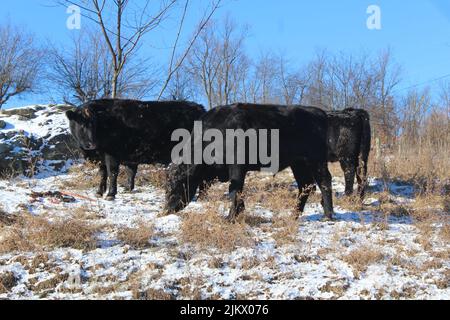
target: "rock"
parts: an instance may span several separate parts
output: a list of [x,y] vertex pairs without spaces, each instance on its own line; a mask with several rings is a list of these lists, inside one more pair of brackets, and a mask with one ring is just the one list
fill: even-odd
[[55,108],[62,112],[67,112],[65,111],[73,110],[74,108],[73,106],[65,105],[57,105],[59,106],[55,106]]
[[42,150],[42,155],[43,159],[48,160],[63,160],[76,159],[80,158],[77,144],[70,134],[61,134],[54,137],[47,141],[44,148]]
[[28,137],[19,132],[9,132],[1,136],[8,138],[3,140],[4,142],[0,144],[0,175],[15,175],[19,174],[30,175],[36,173],[36,164],[39,159],[39,151],[42,147],[44,141],[42,138]]
[[37,107],[29,108],[23,108],[15,109],[3,110],[2,113],[3,115],[12,116],[16,115],[19,116],[20,120],[29,120],[34,119],[38,116],[36,116],[36,112],[43,110],[43,107],[35,106]]
[[[9,177],[15,175],[23,174],[27,176],[31,176],[43,168],[59,171],[64,169],[68,160],[76,160],[82,157],[77,144],[66,127],[61,122],[61,117],[64,117],[64,112],[74,107],[63,105],[50,105],[45,107],[41,106],[36,106],[17,109],[12,109],[0,111],[0,128],[9,128],[5,130],[0,130],[0,175]],[[36,132],[25,132],[13,129],[8,127],[8,122],[14,123],[18,119],[24,121],[28,121],[35,118],[40,129]],[[8,121],[8,117],[17,117]]]

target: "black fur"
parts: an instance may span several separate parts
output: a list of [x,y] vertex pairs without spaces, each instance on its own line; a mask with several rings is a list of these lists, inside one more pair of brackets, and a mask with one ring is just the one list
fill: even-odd
[[[234,105],[215,108],[202,117],[204,130],[211,129],[219,129],[225,137],[225,129],[241,129],[245,131],[249,129],[279,129],[280,135],[280,171],[288,167],[292,169],[299,187],[300,195],[297,210],[303,211],[307,200],[301,195],[314,181],[318,183],[323,195],[323,205],[326,217],[332,220],[333,212],[331,178],[327,165],[327,131],[328,125],[326,113],[318,108],[297,106],[291,107],[271,105],[236,104]],[[204,164],[200,165],[173,165],[169,171],[166,198],[166,212],[175,213],[185,208],[195,195],[199,185],[217,178],[223,182],[230,182],[229,194],[232,202],[229,219],[233,221],[244,208],[244,202],[241,196],[247,172],[261,169],[262,165],[218,165],[210,166]],[[245,150],[248,156],[248,143]]]
[[73,111],[68,111],[67,116],[70,121],[71,132],[88,158],[100,161],[100,173],[102,178],[98,194],[103,195],[106,191],[107,178],[109,178],[109,191],[107,198],[112,201],[117,193],[117,180],[120,164],[126,165],[128,174],[128,189],[132,190],[134,186],[134,178],[136,174],[138,164],[163,164],[168,165],[171,161],[171,151],[175,144],[171,142],[171,136],[174,130],[181,128],[191,130],[195,120],[199,119],[205,112],[203,106],[189,102],[171,101],[163,102],[144,102],[132,100],[106,99],[92,101],[85,104]]
[[328,135],[329,139],[329,152],[328,156],[330,162],[340,162],[342,170],[344,171],[346,188],[345,193],[349,196],[353,194],[354,179],[356,174],[358,185],[358,194],[361,198],[364,198],[367,182],[367,172],[368,160],[371,148],[371,132],[370,117],[367,111],[355,109],[346,109],[342,111],[328,112],[329,131]]

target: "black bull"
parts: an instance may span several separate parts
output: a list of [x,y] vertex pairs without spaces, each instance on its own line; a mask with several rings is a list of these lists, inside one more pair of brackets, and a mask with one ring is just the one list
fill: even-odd
[[[290,107],[274,105],[235,104],[235,105],[215,108],[202,117],[203,130],[214,129],[219,130],[225,138],[228,129],[234,130],[265,129],[271,130],[275,129],[279,130],[279,172],[290,167],[297,182],[300,194],[297,209],[301,212],[303,211],[307,200],[306,190],[310,189],[311,176],[318,185],[322,193],[322,203],[327,220],[333,218],[333,211],[331,177],[328,167],[327,140],[328,123],[327,114],[318,108],[297,106]],[[223,182],[230,182],[229,193],[231,201],[229,220],[234,220],[244,208],[244,202],[241,195],[243,190],[246,174],[251,171],[261,170],[265,166],[260,163],[255,165],[234,163],[210,165],[202,164],[189,164],[173,165],[169,173],[166,197],[166,209],[168,213],[175,213],[185,208],[194,197],[199,186],[205,181],[211,181],[217,178]],[[246,143],[246,155],[249,151],[249,147]],[[237,159],[237,152],[234,148],[235,155],[234,159]],[[227,149],[222,153],[225,157]],[[222,163],[227,163],[224,158]]]

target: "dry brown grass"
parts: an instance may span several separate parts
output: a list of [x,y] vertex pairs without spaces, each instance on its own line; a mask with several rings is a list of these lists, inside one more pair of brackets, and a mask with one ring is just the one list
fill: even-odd
[[184,216],[180,235],[182,242],[192,244],[203,249],[214,248],[228,252],[240,247],[250,246],[253,242],[250,236],[246,225],[242,222],[237,222],[233,224],[226,221],[223,217],[219,215],[217,211],[210,207],[203,213],[197,213],[195,212],[189,213]]
[[67,190],[84,191],[99,186],[100,178],[98,174],[98,164],[90,161],[86,161],[83,165],[72,166],[69,170],[69,174],[74,177],[64,181],[62,186]]
[[280,181],[280,179],[272,178],[268,181],[254,179],[247,183],[244,192],[244,196],[249,208],[253,208],[257,205],[277,213],[291,212],[295,210],[297,204],[298,194],[297,189],[292,187],[292,182],[295,180],[287,181]]
[[444,212],[448,214],[450,214],[450,196],[445,196],[442,200],[442,204]]
[[118,240],[123,243],[128,245],[134,249],[142,249],[150,247],[150,240],[154,234],[154,225],[140,221],[135,228],[123,228],[118,231]]
[[397,147],[384,153],[390,155],[389,161],[382,158],[377,160],[373,151],[369,163],[369,171],[372,176],[377,176],[389,181],[399,180],[411,183],[414,185],[420,194],[440,194],[445,186],[448,182],[450,169],[450,157],[448,157],[448,149],[444,148],[438,148],[427,146],[422,146],[413,145],[401,148]]
[[450,243],[450,224],[445,222],[441,229],[439,234],[443,241]]
[[350,265],[358,276],[361,272],[365,272],[370,265],[374,264],[383,260],[384,256],[382,252],[378,249],[366,246],[362,247],[354,250],[347,254],[342,257],[342,260]]
[[147,300],[152,301],[150,300],[163,301],[174,300],[177,298],[176,297],[169,293],[168,293],[162,289],[155,289],[149,288],[151,289],[142,290],[138,290],[136,289],[132,291],[132,295],[134,300]]
[[332,281],[328,281],[325,285],[318,289],[323,292],[329,292],[334,294],[335,298],[339,298],[343,296],[349,288],[350,286],[346,284],[338,283],[340,282],[334,283]]
[[298,221],[293,216],[279,215],[273,218],[273,223],[272,227],[273,231],[272,236],[276,242],[278,246],[289,244],[294,244],[298,242]]
[[95,249],[97,244],[96,237],[99,227],[93,226],[82,220],[70,219],[57,219],[51,222],[45,218],[22,214],[17,219],[14,225],[2,229],[2,240],[0,243],[0,252],[27,251],[36,250],[40,248],[55,248],[68,247],[83,250],[90,250]]
[[15,273],[9,272],[5,272],[0,274],[0,294],[8,293],[9,291],[17,285],[18,280],[14,274]]
[[15,215],[8,214],[0,208],[0,227],[9,226],[14,224],[17,218],[17,216]]
[[[346,196],[336,197],[334,194],[333,200],[334,206],[338,206],[345,209],[353,211],[359,211],[364,210],[364,206],[361,200],[358,196],[355,195],[351,196]],[[317,202],[320,202],[320,198],[319,201]]]
[[164,189],[167,179],[167,172],[165,168],[159,166],[149,165],[143,165],[139,167],[138,173],[136,177],[136,185],[141,186],[145,186],[152,185],[152,186],[160,189]]

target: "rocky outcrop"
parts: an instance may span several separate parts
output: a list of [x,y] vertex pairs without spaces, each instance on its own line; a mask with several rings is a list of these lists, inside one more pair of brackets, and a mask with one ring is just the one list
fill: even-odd
[[39,172],[44,168],[49,168],[55,170],[60,170],[65,167],[66,160],[74,159],[78,159],[80,155],[76,144],[69,132],[68,125],[64,112],[71,108],[67,106],[53,106],[36,106],[18,109],[5,110],[0,112],[0,175],[9,175],[23,174],[29,176],[33,175]]

